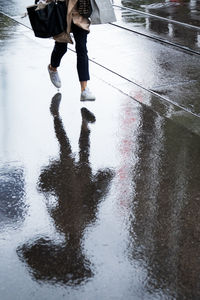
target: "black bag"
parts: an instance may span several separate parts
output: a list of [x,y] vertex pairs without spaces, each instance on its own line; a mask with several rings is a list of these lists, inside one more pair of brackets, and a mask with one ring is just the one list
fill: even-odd
[[78,11],[81,16],[88,18],[91,16],[92,12],[92,8],[90,0],[78,0],[77,5]]
[[45,5],[45,7],[41,9],[37,10],[36,11],[37,5],[35,5],[27,7],[27,10],[30,22],[33,30],[36,37],[45,38],[47,38],[55,36],[61,33],[62,32],[66,31],[67,24],[66,21],[67,10],[66,3],[65,1],[58,1],[56,0]]

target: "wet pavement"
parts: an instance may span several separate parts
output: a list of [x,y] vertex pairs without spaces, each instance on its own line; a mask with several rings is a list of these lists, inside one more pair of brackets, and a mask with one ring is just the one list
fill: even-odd
[[[152,34],[150,28],[139,24],[137,33],[129,31],[138,26],[124,17],[124,9],[116,7],[117,22],[113,25],[92,26],[88,41],[91,75],[91,87],[97,98],[95,102],[80,102],[79,84],[75,66],[76,58],[72,46],[64,58],[60,70],[63,86],[59,93],[49,82],[47,71],[53,41],[34,38],[32,31],[0,13],[0,146],[0,292],[2,300],[23,299],[82,299],[86,300],[135,299],[170,299],[193,300],[200,298],[200,237],[200,187],[200,134],[199,81],[200,59],[198,55],[148,37],[138,33]],[[27,19],[20,19],[26,5],[25,1],[11,2],[7,6],[0,0],[0,9],[28,25]],[[171,34],[171,40],[196,51],[194,43],[183,36],[177,39]],[[184,31],[193,30],[198,37],[198,30],[189,28]],[[157,36],[163,38],[162,33],[157,32]]]
[[125,7],[134,9],[161,17],[165,17],[171,20],[179,21],[191,25],[200,27],[200,2],[197,0],[188,1],[190,0],[156,0],[155,1],[149,0],[141,0],[143,1],[135,0],[136,1],[128,0],[114,0],[113,3],[117,5],[121,5]]
[[136,32],[142,35],[147,35],[154,39],[170,44],[178,48],[182,47],[189,50],[193,50],[200,54],[200,30],[199,26],[190,25],[189,23],[182,23],[177,21],[172,18],[173,14],[170,14],[170,17],[163,17],[159,15],[155,15],[154,11],[149,10],[145,11],[141,10],[137,10],[117,5],[116,4],[115,9],[118,19],[116,25],[124,27],[128,30]]

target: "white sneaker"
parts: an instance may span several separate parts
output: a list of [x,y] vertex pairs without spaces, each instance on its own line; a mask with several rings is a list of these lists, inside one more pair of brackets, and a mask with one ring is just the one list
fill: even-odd
[[81,95],[80,100],[83,101],[88,101],[86,100],[90,101],[94,101],[96,98],[89,89],[87,86],[84,91],[81,92]]
[[60,88],[61,88],[61,81],[59,75],[57,71],[54,71],[49,68],[49,64],[48,66],[48,70],[50,77],[51,81],[54,85],[55,87]]

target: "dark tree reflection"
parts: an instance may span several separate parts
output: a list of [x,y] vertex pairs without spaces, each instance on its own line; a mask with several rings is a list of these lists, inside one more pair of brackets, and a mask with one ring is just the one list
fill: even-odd
[[[65,284],[76,285],[84,282],[92,276],[91,264],[84,253],[83,246],[84,232],[87,226],[93,224],[97,218],[98,205],[108,191],[109,184],[113,175],[112,171],[108,169],[99,170],[93,175],[89,160],[90,142],[89,138],[90,134],[90,130],[87,124],[95,122],[95,117],[90,111],[85,108],[81,108],[82,121],[79,142],[79,161],[76,162],[71,149],[70,143],[63,126],[58,109],[62,94],[58,93],[53,97],[50,109],[53,116],[55,132],[60,146],[60,154],[59,159],[51,161],[49,165],[44,167],[39,178],[39,190],[46,196],[49,212],[54,221],[56,228],[64,237],[64,242],[57,243],[47,238],[40,238],[24,245],[18,249],[18,253],[22,260],[28,264],[35,279]],[[52,195],[56,200],[52,206],[48,200],[52,199]]]
[[199,218],[200,220],[200,191],[199,187],[200,177],[200,137],[188,131],[171,120],[165,119],[157,114],[150,114],[147,108],[141,112],[141,121],[140,134],[138,137],[139,144],[138,161],[133,180],[135,184],[135,194],[133,212],[134,217],[131,222],[130,231],[131,240],[130,247],[130,257],[140,262],[144,267],[147,272],[146,284],[146,288],[150,294],[157,293],[164,296],[162,299],[180,299],[184,300],[193,299],[200,299],[200,283],[199,279],[200,269],[200,261],[199,257],[200,247],[199,239],[200,227]]

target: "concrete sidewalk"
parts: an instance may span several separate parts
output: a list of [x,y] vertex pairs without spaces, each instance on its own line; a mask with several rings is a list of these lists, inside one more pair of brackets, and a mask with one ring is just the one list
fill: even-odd
[[[199,78],[200,63],[199,56],[183,49],[186,48],[196,50],[194,42],[190,37],[198,35],[198,31],[194,29],[181,27],[180,25],[175,25],[163,20],[157,20],[154,18],[146,17],[135,23],[139,15],[124,9],[115,7],[115,11],[117,18],[117,22],[112,25],[103,25],[91,26],[91,32],[88,39],[89,58],[96,64],[91,64],[91,70],[94,65],[98,72],[94,71],[95,77],[99,71],[109,75],[100,76],[100,78],[106,76],[110,78],[114,78],[113,82],[120,82],[121,84],[113,84],[117,87],[122,86],[121,90],[138,101],[141,97],[137,98],[138,88],[142,93],[149,94],[142,99],[146,104],[151,105],[149,98],[158,99],[158,102],[168,106],[171,103],[179,109],[193,114],[199,116],[200,109],[199,104],[200,85]],[[38,39],[34,39],[42,45],[52,47],[52,42],[48,40],[43,41]],[[174,34],[169,35],[169,30],[163,34],[162,29],[165,31],[172,25],[174,28]],[[159,37],[165,41],[172,43],[172,45],[160,42],[152,37]],[[24,23],[29,26],[28,19],[24,20],[18,17],[17,20]],[[26,31],[29,38],[34,38],[32,32]],[[175,47],[179,45],[184,48]],[[146,34],[146,37],[139,34]],[[150,25],[145,27],[145,23]]]

